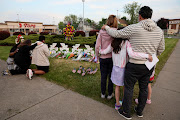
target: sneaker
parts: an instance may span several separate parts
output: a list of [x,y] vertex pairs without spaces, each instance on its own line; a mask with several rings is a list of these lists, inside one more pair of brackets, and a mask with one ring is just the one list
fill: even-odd
[[8,70],[4,70],[3,72],[2,70],[2,75],[11,75],[10,71]]
[[104,100],[105,96],[105,95],[101,93],[101,98],[103,98]]
[[109,100],[113,98],[112,97],[114,96],[114,94],[113,92],[112,94],[107,96],[108,101]]
[[138,99],[136,97],[135,102],[137,105],[138,103]]
[[151,100],[147,99],[146,103],[149,104],[151,104]]
[[124,113],[122,109],[118,109],[118,113],[123,117],[128,120],[132,119],[129,114],[125,113]]
[[31,80],[33,76],[33,73],[31,69],[28,69],[26,73],[26,76]]
[[143,116],[142,111],[141,113],[137,112],[137,107],[134,107],[134,111],[135,111],[138,117],[142,118]]

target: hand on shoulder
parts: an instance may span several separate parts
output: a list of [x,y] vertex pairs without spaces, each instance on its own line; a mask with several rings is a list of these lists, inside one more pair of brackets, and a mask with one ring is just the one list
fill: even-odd
[[101,29],[104,30],[106,29],[104,28],[108,25],[103,25]]
[[44,43],[39,41],[38,40],[37,45],[40,45]]

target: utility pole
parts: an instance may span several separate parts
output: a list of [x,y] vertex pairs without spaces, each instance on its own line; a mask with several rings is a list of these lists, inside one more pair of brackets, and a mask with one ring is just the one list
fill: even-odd
[[84,4],[85,0],[82,0],[83,4],[83,32],[84,30]]
[[18,27],[20,33],[19,22],[19,14],[17,14],[18,18]]

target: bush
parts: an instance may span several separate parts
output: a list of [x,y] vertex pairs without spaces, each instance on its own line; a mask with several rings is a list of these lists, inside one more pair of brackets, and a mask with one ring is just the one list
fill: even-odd
[[57,33],[51,33],[51,35],[57,35]]
[[3,40],[9,37],[10,35],[11,34],[7,31],[0,31],[0,40]]
[[50,33],[48,32],[41,32],[40,35],[48,35]]
[[85,37],[85,32],[81,31],[76,31],[75,33],[75,37],[80,35],[84,37]]
[[13,35],[26,35],[22,32],[14,32]]
[[65,38],[64,35],[56,35],[52,36],[52,38],[64,39]]
[[29,35],[33,34],[37,34],[37,33],[32,31],[27,34]]
[[[64,43],[70,47],[76,44],[82,44],[80,45],[84,47],[85,44],[89,45],[93,47],[94,45],[95,40],[96,42],[96,38],[95,36],[85,37],[80,36],[76,37],[74,37],[74,39],[70,41],[67,41],[65,40],[63,35],[44,35],[46,39],[45,38],[45,43],[49,45],[52,45],[52,43]],[[14,40],[18,37],[14,35],[15,36],[11,36],[5,39],[6,40],[1,40],[0,43],[0,45],[13,45],[11,46],[15,45],[15,44]],[[32,34],[30,35],[23,35],[23,36],[25,40],[29,39],[33,42],[32,43],[36,42],[39,38],[40,35],[38,34]]]
[[96,35],[97,32],[99,32],[99,30],[92,30],[89,32],[89,36],[93,36]]

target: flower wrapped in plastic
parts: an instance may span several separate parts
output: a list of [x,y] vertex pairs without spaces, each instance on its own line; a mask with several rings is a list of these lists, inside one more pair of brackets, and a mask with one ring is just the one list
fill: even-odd
[[67,27],[63,29],[64,37],[65,35],[65,40],[73,40],[75,32],[75,30],[73,26],[69,23],[65,26]]
[[23,40],[24,37],[19,34],[15,40],[16,45],[17,44],[21,42],[24,42],[24,38]]

